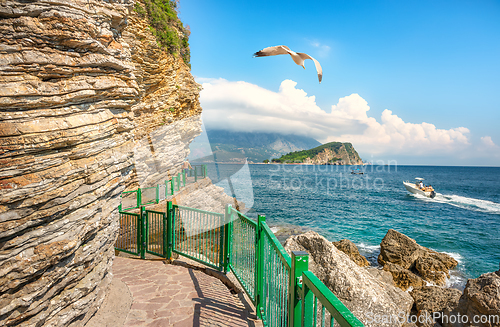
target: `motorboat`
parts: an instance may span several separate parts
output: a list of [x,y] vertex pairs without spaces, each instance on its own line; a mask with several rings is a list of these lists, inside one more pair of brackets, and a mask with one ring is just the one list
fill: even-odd
[[362,171],[361,172],[359,168],[355,170],[353,170],[352,169],[351,174],[354,174],[361,175],[365,173]]
[[424,178],[420,178],[418,177],[414,179],[416,180],[416,182],[404,181],[403,183],[406,189],[410,192],[414,194],[419,194],[430,198],[434,198],[436,196],[436,192],[434,190],[432,186],[428,185],[429,186],[424,186],[423,183]]

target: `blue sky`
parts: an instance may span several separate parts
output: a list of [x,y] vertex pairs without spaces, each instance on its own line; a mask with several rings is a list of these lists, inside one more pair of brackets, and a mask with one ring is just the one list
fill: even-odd
[[[180,1],[180,19],[192,29],[190,39],[192,72],[203,85],[201,100],[207,125],[217,127],[226,126],[238,130],[250,129],[255,131],[272,129],[311,136],[323,142],[335,140],[352,142],[363,157],[369,159],[400,160],[402,164],[500,165],[500,28],[500,1],[317,1],[310,3],[299,1]],[[312,60],[306,62],[306,70],[294,64],[289,56],[252,58],[253,53],[265,47],[285,44],[293,50],[307,53],[318,60],[323,68],[323,82],[319,85]],[[290,102],[290,106],[268,105],[273,102]],[[311,118],[308,122],[301,121],[301,109],[304,115]],[[268,117],[266,124],[262,124],[263,117]],[[336,112],[329,116],[317,111],[327,113]]]

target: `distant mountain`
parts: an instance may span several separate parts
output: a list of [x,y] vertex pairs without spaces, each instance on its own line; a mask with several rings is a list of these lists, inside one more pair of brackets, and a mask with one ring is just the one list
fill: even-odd
[[277,158],[286,153],[308,149],[322,144],[313,138],[294,135],[284,135],[276,133],[263,133],[237,132],[222,130],[207,130],[207,135],[212,151],[215,155],[218,162],[244,162],[246,158],[250,162],[261,162],[266,159]]
[[296,151],[284,155],[277,159],[273,159],[274,162],[289,163],[303,163],[321,165],[361,165],[363,163],[357,152],[354,148],[351,143],[331,142],[308,150]]

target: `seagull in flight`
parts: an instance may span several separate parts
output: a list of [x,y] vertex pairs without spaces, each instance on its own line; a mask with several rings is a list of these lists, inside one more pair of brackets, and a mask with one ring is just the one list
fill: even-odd
[[254,52],[254,57],[261,57],[279,55],[285,54],[289,54],[297,65],[302,66],[305,70],[304,61],[307,59],[311,59],[314,63],[318,74],[319,84],[322,80],[322,69],[319,62],[312,57],[304,53],[295,52],[290,49],[287,46],[281,45],[278,46],[268,47],[261,50],[255,53]]

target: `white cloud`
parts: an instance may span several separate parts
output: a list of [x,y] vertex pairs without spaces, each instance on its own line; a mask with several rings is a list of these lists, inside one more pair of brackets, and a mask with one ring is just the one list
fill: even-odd
[[327,45],[321,43],[317,41],[311,41],[310,43],[313,47],[317,48],[318,53],[319,57],[327,57],[331,49],[331,47]]
[[[376,154],[391,152],[396,152],[399,154],[410,154],[417,155],[445,151],[447,152],[460,150],[469,145],[468,135],[470,131],[464,127],[460,127],[446,130],[437,128],[432,124],[424,122],[417,124],[405,122],[390,110],[386,109],[382,112],[381,118],[379,123],[374,117],[368,117],[367,113],[370,109],[366,101],[356,93],[340,99],[337,105],[332,106],[332,115],[346,119],[352,119],[360,123],[365,124],[366,128],[361,134],[357,133],[348,133],[340,135],[341,139],[357,144],[360,150]],[[339,135],[332,135],[326,140],[331,141],[339,138]]]
[[[203,119],[208,128],[214,128],[247,131],[272,132],[310,136],[322,142],[337,141],[352,142],[358,151],[368,154],[381,155],[439,155],[457,153],[470,146],[469,131],[465,126],[449,129],[439,129],[433,124],[425,122],[419,123],[406,122],[388,109],[384,110],[379,120],[368,116],[370,108],[365,100],[358,93],[341,98],[333,107],[330,114],[317,107],[314,96],[308,96],[306,92],[296,88],[296,82],[289,80],[283,81],[277,93],[246,82],[233,82],[222,79],[204,81],[200,99],[203,109]],[[483,142],[488,142],[487,136]]]
[[202,84],[203,88],[200,97],[203,109],[203,118],[205,125],[209,128],[252,131],[273,132],[310,136],[319,139],[324,139],[333,133],[339,134],[351,131],[361,131],[364,126],[351,119],[340,119],[325,112],[316,105],[314,96],[308,96],[303,90],[295,88],[296,82],[289,80],[282,81],[279,92],[274,92],[246,82],[233,82],[220,79],[207,82]]
[[482,143],[488,147],[497,147],[497,145],[495,144],[490,136],[485,136],[480,138]]

